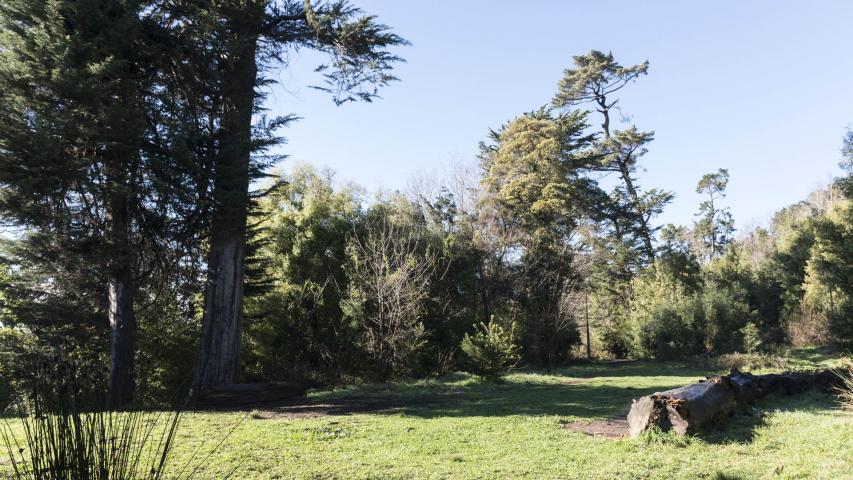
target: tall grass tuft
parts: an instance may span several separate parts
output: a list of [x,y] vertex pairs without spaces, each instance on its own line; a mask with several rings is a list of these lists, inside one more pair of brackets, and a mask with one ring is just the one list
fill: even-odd
[[191,478],[199,468],[173,468],[170,461],[181,419],[181,410],[154,411],[138,409],[115,410],[107,408],[106,397],[98,387],[102,382],[89,373],[98,370],[86,368],[78,362],[67,361],[62,355],[52,354],[49,358],[41,357],[28,376],[29,390],[19,397],[18,416],[4,419],[0,432],[7,456],[5,477],[23,480],[115,480],[159,479],[168,473],[169,478]]
[[843,409],[853,411],[853,359],[846,359],[842,361],[841,367],[834,371],[841,379],[840,384],[837,389],[839,400]]
[[21,418],[23,433],[21,438],[15,435],[12,425],[6,419],[2,432],[11,467],[13,478],[31,480],[74,480],[83,479],[102,480],[157,479],[162,478],[167,466],[181,416],[180,412],[153,412],[134,410],[120,412],[100,409],[83,412],[75,406],[64,405],[53,411],[45,411],[37,400],[35,411]]
[[671,430],[667,431],[663,431],[659,426],[653,426],[652,427],[642,432],[639,438],[641,442],[647,445],[668,445],[683,448],[688,446],[694,443],[694,437],[687,435],[679,435],[675,432]]

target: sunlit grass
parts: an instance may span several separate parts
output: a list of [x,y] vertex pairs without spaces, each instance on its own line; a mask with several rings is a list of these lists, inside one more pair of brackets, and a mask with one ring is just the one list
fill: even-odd
[[[239,425],[216,454],[204,462],[198,478],[218,478],[238,466],[236,478],[251,479],[292,478],[602,478],[675,478],[798,478],[853,479],[853,413],[843,411],[833,395],[815,392],[791,397],[771,397],[760,402],[749,414],[740,413],[708,432],[687,440],[652,435],[640,441],[595,437],[563,428],[567,422],[599,420],[624,415],[634,397],[696,381],[708,372],[693,370],[680,363],[633,362],[621,364],[583,364],[546,373],[521,371],[508,375],[498,382],[484,383],[467,374],[454,374],[440,379],[311,391],[308,402],[324,405],[339,403],[372,405],[371,409],[330,415],[291,417],[276,409],[261,409],[254,412],[186,413],[175,443],[175,463],[188,458],[199,445],[211,445],[235,425]],[[820,358],[796,360],[810,366],[834,361],[830,354]]]

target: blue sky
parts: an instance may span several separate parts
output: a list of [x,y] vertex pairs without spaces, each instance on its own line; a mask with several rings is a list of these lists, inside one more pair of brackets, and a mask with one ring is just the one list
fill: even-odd
[[611,51],[623,65],[650,60],[649,74],[624,90],[619,104],[639,128],[657,132],[638,174],[641,186],[664,188],[677,194],[660,221],[690,225],[700,199],[693,189],[701,175],[722,167],[731,171],[728,201],[740,229],[766,220],[773,211],[800,199],[838,173],[839,150],[845,129],[853,124],[853,1],[723,1],[713,2],[615,1],[353,0],[413,44],[398,51],[408,61],[396,70],[401,81],[382,91],[383,98],[371,104],[349,104],[337,107],[322,93],[306,87],[321,82],[312,71],[320,58],[302,52],[292,57],[289,68],[270,72],[281,85],[273,88],[268,102],[274,114],[294,113],[303,118],[284,133],[289,142],[281,150],[292,157],[285,164],[301,161],[336,170],[339,181],[354,181],[372,189],[403,189],[412,176],[441,170],[451,162],[470,162],[488,129],[550,101],[563,70],[571,64],[571,56],[595,49]]

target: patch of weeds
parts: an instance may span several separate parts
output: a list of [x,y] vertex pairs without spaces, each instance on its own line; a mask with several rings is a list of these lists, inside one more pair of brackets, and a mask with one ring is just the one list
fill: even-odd
[[654,426],[640,434],[639,441],[646,445],[667,445],[682,448],[686,447],[694,443],[695,439],[691,436],[682,436],[671,430],[669,431],[664,431],[657,426]]
[[332,424],[307,429],[307,441],[325,441],[343,438],[349,436],[349,432],[345,429],[335,423],[330,423]]
[[841,378],[841,384],[837,388],[837,392],[840,403],[843,409],[853,411],[853,360],[849,359],[844,359],[842,363],[842,367],[834,372]]

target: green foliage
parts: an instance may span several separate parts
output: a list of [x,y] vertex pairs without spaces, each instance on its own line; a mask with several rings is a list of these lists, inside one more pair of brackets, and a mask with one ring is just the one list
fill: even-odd
[[707,174],[702,177],[696,187],[696,192],[707,195],[708,199],[701,203],[698,215],[700,219],[695,222],[694,231],[703,247],[704,255],[709,261],[725,252],[726,246],[731,243],[734,230],[734,221],[728,209],[720,207],[719,200],[724,198],[730,175],[726,169],[720,169],[715,173]]
[[[687,312],[670,306],[656,305],[644,316],[635,317],[634,321],[638,322],[639,331],[637,337],[640,355],[647,357],[666,360],[680,357],[693,352],[694,340],[693,326],[688,323],[689,315],[695,314],[692,310]],[[682,309],[685,305],[679,305]]]
[[744,351],[745,346],[744,331],[749,332],[749,349],[764,340],[758,328],[756,311],[750,305],[746,291],[739,283],[736,253],[731,252],[707,267],[699,279],[685,277],[660,260],[654,273],[648,273],[636,279],[632,285],[632,298],[630,316],[634,344],[632,350],[632,355],[663,359],[710,352],[717,354]]
[[359,215],[359,192],[349,189],[333,190],[331,175],[300,165],[290,175],[281,177],[281,185],[262,201],[254,215],[259,233],[253,242],[257,247],[253,259],[260,267],[249,274],[249,282],[264,282],[268,285],[262,293],[247,299],[246,314],[249,321],[244,342],[246,373],[253,379],[290,380],[298,379],[313,382],[337,381],[341,375],[355,373],[346,366],[356,367],[352,345],[345,340],[354,334],[343,320],[341,305],[341,291],[347,289],[348,281],[343,268],[347,260],[346,239],[354,228],[353,222]]
[[748,354],[754,354],[759,352],[762,347],[762,343],[758,328],[754,323],[747,323],[744,327],[740,329],[740,333],[743,339],[744,352]]
[[558,91],[553,102],[555,106],[563,107],[595,100],[600,94],[608,95],[617,91],[640,76],[647,74],[649,65],[648,61],[631,67],[624,67],[615,61],[613,54],[592,50],[587,54],[573,57],[574,68],[566,69],[563,76],[558,85]]
[[712,284],[703,292],[702,301],[706,325],[705,329],[706,345],[709,350],[718,354],[743,351],[743,338],[740,331],[753,317],[753,313],[744,299],[743,291],[718,284]]
[[26,369],[27,353],[35,350],[37,340],[33,334],[22,328],[8,327],[0,327],[0,412],[4,412],[17,400],[17,396],[23,392]]
[[[566,360],[571,346],[580,342],[575,320],[577,310],[564,302],[580,285],[571,244],[580,219],[602,193],[592,181],[582,175],[595,159],[586,149],[593,138],[585,133],[585,114],[576,112],[554,116],[544,108],[513,120],[495,135],[496,144],[485,147],[481,161],[485,173],[482,180],[484,194],[481,200],[482,215],[495,231],[491,232],[495,251],[513,251],[517,259],[500,266],[504,281],[511,286],[505,294],[512,302],[506,302],[508,312],[518,319],[525,359],[540,364],[551,365]],[[501,224],[513,225],[500,233]]]
[[470,362],[472,372],[484,378],[490,378],[504,372],[516,364],[520,358],[518,346],[515,344],[516,324],[513,322],[508,329],[503,327],[493,319],[487,324],[481,322],[475,326],[476,330],[473,335],[466,333],[461,343],[460,348],[467,356]]
[[657,358],[661,359],[678,357],[701,352],[704,348],[704,334],[707,326],[700,294],[690,288],[698,281],[689,278],[685,282],[680,275],[672,275],[672,269],[667,267],[664,260],[659,260],[653,270],[644,273],[633,281],[631,287],[632,294],[628,319],[631,335],[631,354],[636,357]]
[[845,348],[853,348],[853,200],[847,200],[835,207],[815,225],[815,243],[811,250],[811,256],[807,267],[806,298],[811,298],[812,302],[819,300],[823,304],[828,316],[828,325],[834,342]]

